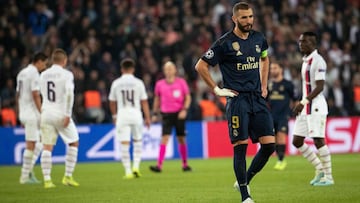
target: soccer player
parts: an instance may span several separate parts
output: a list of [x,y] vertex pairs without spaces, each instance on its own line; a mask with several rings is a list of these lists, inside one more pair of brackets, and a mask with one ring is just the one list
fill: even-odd
[[66,70],[67,58],[66,52],[61,49],[55,49],[52,55],[52,61],[53,65],[40,74],[40,91],[43,99],[40,125],[41,131],[41,140],[43,144],[43,150],[41,156],[41,166],[44,179],[44,188],[52,188],[56,187],[51,180],[52,156],[53,147],[56,143],[59,133],[63,140],[67,145],[67,149],[65,159],[65,174],[62,180],[62,184],[70,186],[79,186],[79,183],[74,180],[72,176],[77,160],[79,140],[79,136],[75,124],[71,118],[74,99],[74,76],[70,71]]
[[26,148],[23,154],[23,161],[20,180],[21,184],[35,183],[39,183],[32,171],[35,164],[40,154],[42,148],[42,144],[40,142],[40,121],[41,103],[39,80],[40,72],[44,70],[48,61],[48,57],[43,53],[39,52],[33,56],[32,62],[25,68],[21,70],[17,76],[16,96],[16,100],[19,111],[19,117],[20,121],[25,128],[25,132]]
[[[240,2],[234,5],[232,19],[235,25],[233,29],[225,34],[213,44],[210,48],[199,60],[195,67],[199,74],[213,91],[218,96],[227,96],[226,111],[226,117],[228,121],[229,135],[233,147],[234,153],[233,162],[234,170],[243,202],[249,203],[253,202],[248,190],[248,185],[254,176],[264,167],[268,160],[270,155],[274,152],[275,144],[273,121],[272,117],[266,103],[268,75],[269,69],[269,61],[267,53],[268,44],[263,34],[252,29],[254,18],[253,10],[250,5],[244,2]],[[260,142],[261,146],[247,171],[246,168],[246,152],[249,138],[255,143]],[[224,88],[218,87],[209,74],[209,66],[214,66],[218,63],[222,73]]]
[[[310,182],[311,185],[318,186],[324,186],[333,185],[334,181],[332,176],[331,159],[331,155],[328,147],[325,142],[325,133],[328,108],[326,100],[323,94],[327,66],[325,61],[316,49],[317,41],[317,37],[315,33],[311,32],[304,32],[299,38],[299,47],[301,52],[304,56],[301,70],[302,80],[302,100],[294,107],[293,111],[297,116],[295,121],[293,144],[302,154],[316,169],[314,178]],[[316,155],[304,141],[307,136],[313,139],[319,154],[319,156]]]
[[268,87],[269,92],[268,101],[273,118],[274,122],[275,136],[276,144],[275,149],[277,154],[278,160],[274,168],[276,170],[284,170],[287,164],[284,158],[286,150],[286,138],[288,131],[288,120],[290,116],[291,112],[290,106],[292,101],[295,100],[294,91],[294,85],[288,80],[284,79],[283,72],[283,67],[277,62],[272,62],[270,65],[270,79]]
[[165,159],[166,147],[171,134],[172,128],[175,127],[178,144],[178,148],[182,161],[182,170],[185,172],[191,171],[191,167],[187,164],[187,148],[186,144],[185,121],[188,109],[191,102],[191,97],[188,85],[184,79],[176,76],[177,73],[176,66],[173,62],[169,61],[163,65],[163,70],[165,78],[157,81],[155,85],[155,96],[153,106],[153,110],[154,114],[153,121],[157,121],[159,113],[161,112],[162,120],[162,135],[159,152],[158,160],[156,166],[150,166],[150,170],[154,172],[161,172],[164,159]]
[[[121,68],[122,76],[114,81],[111,86],[109,97],[110,110],[112,114],[114,124],[116,125],[116,133],[121,145],[121,158],[125,171],[124,179],[131,179],[141,176],[139,168],[140,168],[142,146],[143,124],[143,118],[141,108],[143,109],[145,120],[145,124],[149,129],[151,122],[147,93],[143,81],[137,78],[133,75],[135,70],[135,62],[129,58],[121,60]],[[131,136],[132,134],[133,148],[133,166],[131,170],[130,151],[129,153]]]

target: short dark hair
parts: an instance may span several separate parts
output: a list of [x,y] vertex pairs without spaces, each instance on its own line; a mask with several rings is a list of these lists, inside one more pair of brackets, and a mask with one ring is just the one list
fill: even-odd
[[317,41],[318,37],[316,33],[311,31],[307,31],[305,32],[301,35],[311,37],[313,44],[316,45],[317,43]]
[[132,68],[135,68],[135,61],[133,59],[129,58],[126,58],[122,60],[120,64],[121,68],[125,70],[128,70]]
[[48,59],[48,56],[46,55],[42,52],[37,52],[39,53],[36,53],[33,57],[31,61],[33,63],[35,63],[39,61],[44,61]]
[[233,7],[233,14],[234,14],[239,10],[246,10],[250,9],[250,5],[246,2],[240,2],[236,3]]

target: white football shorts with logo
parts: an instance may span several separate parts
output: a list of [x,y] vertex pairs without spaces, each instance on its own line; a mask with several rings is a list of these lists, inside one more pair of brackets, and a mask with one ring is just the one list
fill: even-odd
[[327,115],[311,114],[309,115],[301,115],[297,116],[295,122],[294,127],[293,134],[298,136],[316,138],[325,138],[326,125]]
[[121,141],[130,141],[131,139],[131,135],[134,140],[141,140],[143,135],[143,120],[141,111],[134,109],[119,109],[118,112],[117,116],[116,131],[116,135],[118,140]]
[[57,141],[58,135],[63,139],[64,143],[68,144],[73,143],[79,140],[79,136],[75,125],[72,119],[70,119],[70,122],[67,127],[63,126],[64,115],[62,114],[56,114],[52,113],[42,112],[41,117],[40,127],[41,133],[41,142],[44,144],[51,145],[55,145]]

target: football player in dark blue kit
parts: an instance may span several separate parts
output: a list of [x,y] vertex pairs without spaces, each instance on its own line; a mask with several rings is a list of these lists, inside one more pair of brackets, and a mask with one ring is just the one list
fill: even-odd
[[[215,42],[205,54],[199,60],[195,67],[199,74],[209,87],[213,90],[217,96],[227,96],[226,115],[228,122],[229,136],[234,149],[233,162],[234,170],[237,181],[236,185],[241,194],[242,202],[249,203],[254,202],[251,197],[248,190],[248,185],[253,177],[264,167],[275,148],[275,142],[273,121],[265,99],[267,95],[267,87],[269,68],[269,59],[267,53],[268,44],[263,34],[252,29],[254,17],[252,8],[246,2],[241,2],[234,5],[232,19],[235,25],[233,30],[225,34]],[[250,167],[246,171],[246,152],[248,144],[248,137],[255,143],[260,142],[261,146],[251,163]],[[216,66],[218,63],[223,77],[224,88],[218,87],[209,74],[209,66]]]
[[290,117],[291,113],[291,107],[292,101],[295,101],[294,86],[291,81],[284,79],[282,66],[277,62],[271,62],[270,67],[270,80],[268,86],[269,93],[268,97],[268,101],[270,108],[271,113],[273,117],[274,123],[275,134],[276,142],[275,149],[277,154],[278,160],[274,168],[276,170],[284,170],[287,164],[288,163],[284,160],[286,149],[286,137],[288,133],[288,121]]

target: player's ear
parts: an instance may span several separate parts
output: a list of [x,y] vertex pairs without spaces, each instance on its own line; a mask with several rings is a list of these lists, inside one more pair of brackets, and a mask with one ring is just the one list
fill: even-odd
[[236,22],[237,20],[235,15],[232,15],[232,20],[236,25]]

